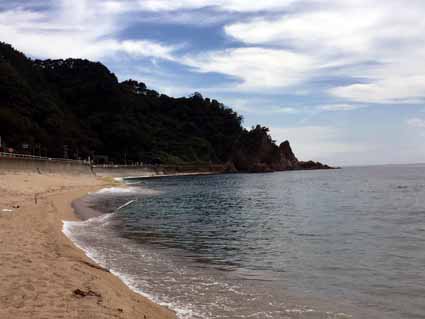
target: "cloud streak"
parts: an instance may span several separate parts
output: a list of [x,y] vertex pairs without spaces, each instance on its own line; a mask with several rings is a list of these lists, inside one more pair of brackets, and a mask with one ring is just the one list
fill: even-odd
[[310,10],[306,7],[298,11],[271,18],[260,17],[247,21],[230,24],[224,27],[226,34],[239,41],[251,45],[264,45],[282,46],[293,53],[309,57],[317,63],[314,72],[311,76],[320,77],[344,74],[344,69],[347,77],[352,76],[353,80],[361,78],[363,82],[329,88],[327,93],[333,96],[351,101],[370,103],[410,103],[425,99],[425,82],[422,75],[425,70],[425,64],[422,57],[425,50],[425,42],[423,37],[425,25],[420,13],[425,10],[425,3],[417,1],[410,2],[408,7],[403,1],[393,0],[371,4],[363,0],[355,1],[347,0],[345,1],[317,1],[323,5],[314,10]]
[[364,105],[344,104],[330,104],[328,105],[322,105],[317,107],[318,110],[323,111],[335,112],[338,111],[351,111],[367,107]]
[[120,53],[124,53],[138,57],[151,57],[174,60],[172,53],[176,50],[175,46],[162,44],[154,41],[142,40],[118,40],[114,36],[120,29],[116,15],[109,12],[107,1],[104,7],[96,3],[89,4],[89,2],[80,0],[76,1],[62,1],[48,12],[38,12],[22,9],[16,9],[0,12],[0,40],[14,44],[16,48],[35,57],[46,58],[62,58],[66,57],[96,59]]
[[425,119],[419,118],[411,118],[406,121],[406,122],[409,127],[416,128],[425,129]]
[[140,0],[138,3],[142,9],[153,11],[169,11],[195,9],[212,7],[222,11],[251,12],[273,10],[280,10],[286,8],[296,1],[294,0],[269,0],[257,1],[235,0],[177,0],[179,1],[171,0]]
[[184,63],[193,67],[199,72],[205,73],[212,72],[216,72],[226,74],[240,81],[233,86],[233,90],[246,91],[260,91],[281,88],[295,85],[302,82],[310,71],[314,68],[314,60],[310,57],[299,54],[295,54],[289,51],[255,47],[230,49],[192,56],[186,56],[183,60]]

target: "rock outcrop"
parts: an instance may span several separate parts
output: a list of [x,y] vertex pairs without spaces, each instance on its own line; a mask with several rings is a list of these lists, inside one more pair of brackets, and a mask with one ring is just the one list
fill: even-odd
[[238,141],[233,155],[232,166],[236,171],[243,172],[271,172],[276,171],[299,170],[330,169],[332,168],[319,162],[309,161],[299,161],[293,152],[291,147],[289,141],[285,141],[278,146],[275,143],[271,138],[266,127],[257,126],[249,131],[245,131]]
[[299,162],[292,150],[289,141],[284,141],[284,142],[280,144],[279,148],[280,160],[280,169],[283,170],[289,170],[298,168]]
[[319,162],[309,161],[305,161],[307,162],[299,162],[298,165],[298,169],[303,170],[307,170],[324,169],[336,169],[333,167],[331,167],[325,164],[323,164]]

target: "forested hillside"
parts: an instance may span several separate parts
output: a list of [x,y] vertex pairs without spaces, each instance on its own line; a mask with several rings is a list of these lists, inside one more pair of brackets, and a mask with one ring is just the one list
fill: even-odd
[[251,170],[264,164],[275,171],[282,159],[280,149],[271,139],[266,128],[258,127],[249,132],[242,128],[242,117],[218,101],[204,98],[199,93],[183,98],[173,98],[148,89],[146,84],[131,80],[121,82],[102,64],[79,59],[53,60],[31,60],[7,44],[0,43],[0,133],[3,149],[12,148],[17,152],[27,152],[48,157],[92,158],[115,163],[149,162],[162,163],[231,163],[236,169]]

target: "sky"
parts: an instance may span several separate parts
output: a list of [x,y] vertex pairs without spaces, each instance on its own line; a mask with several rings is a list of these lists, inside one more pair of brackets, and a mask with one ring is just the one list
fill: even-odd
[[196,91],[201,92],[204,96],[216,99],[243,115],[246,128],[259,124],[270,127],[271,136],[278,142],[289,140],[298,158],[315,160],[334,165],[357,165],[425,162],[425,2],[421,0],[392,0],[380,1],[358,0],[55,0],[0,0],[0,41],[9,43],[32,58],[83,58],[104,63],[121,81],[131,78],[146,83],[148,87],[171,96],[187,96]]

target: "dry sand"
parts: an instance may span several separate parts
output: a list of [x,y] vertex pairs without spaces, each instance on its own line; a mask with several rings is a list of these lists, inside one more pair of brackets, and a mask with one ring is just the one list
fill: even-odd
[[[133,292],[118,279],[106,270],[99,267],[90,260],[62,234],[62,220],[77,220],[70,206],[72,200],[105,185],[105,181],[89,176],[61,176],[2,174],[0,178],[0,319],[41,318],[45,319],[68,318],[91,319],[98,318],[133,318],[150,319],[175,318],[174,313],[149,301],[145,298]],[[2,211],[3,209],[12,210],[12,212]],[[37,204],[34,202],[37,193]]]

